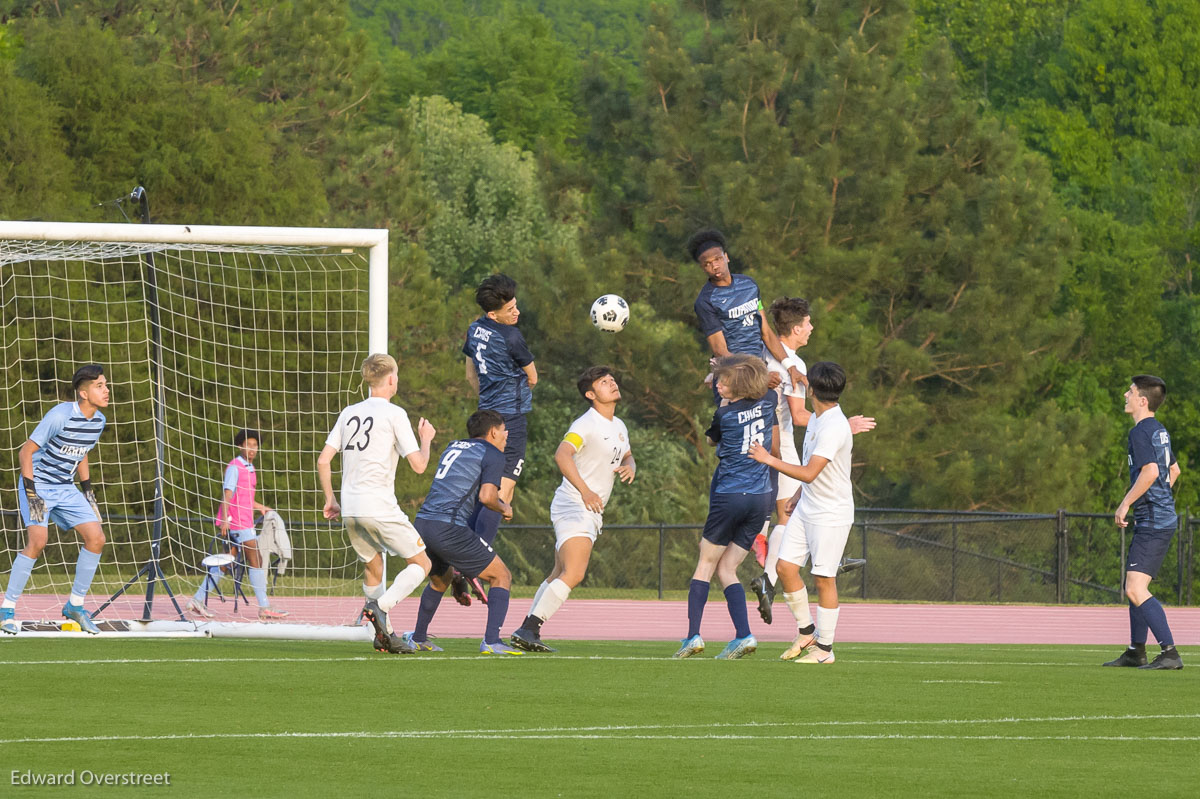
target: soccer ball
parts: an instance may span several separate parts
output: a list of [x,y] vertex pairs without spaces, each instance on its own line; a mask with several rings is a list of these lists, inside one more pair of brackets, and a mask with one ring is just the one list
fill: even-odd
[[593,324],[602,331],[615,333],[623,329],[629,320],[629,307],[625,300],[616,294],[607,294],[596,299],[591,308],[590,313]]

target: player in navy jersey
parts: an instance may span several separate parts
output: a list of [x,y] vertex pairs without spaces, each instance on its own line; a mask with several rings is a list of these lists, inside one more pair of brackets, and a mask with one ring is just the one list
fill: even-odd
[[775,493],[771,470],[747,457],[751,444],[760,443],[778,455],[779,430],[776,421],[776,394],[768,390],[767,368],[760,357],[738,353],[718,360],[715,369],[717,391],[728,403],[718,408],[706,436],[716,447],[719,460],[710,489],[710,506],[700,543],[698,563],[689,587],[688,608],[689,630],[674,658],[686,658],[703,651],[705,645],[699,631],[713,573],[722,581],[728,609],[735,628],[735,636],[719,655],[718,659],[738,659],[757,650],[757,643],[749,628],[745,590],[738,580],[737,568],[748,553],[754,539],[770,515]]
[[[1128,525],[1127,515],[1133,510],[1134,530],[1129,547],[1124,589],[1129,603],[1131,645],[1116,659],[1103,665],[1108,666],[1174,670],[1183,668],[1162,604],[1149,592],[1149,585],[1162,564],[1178,521],[1171,490],[1181,471],[1173,450],[1169,433],[1154,415],[1165,397],[1166,387],[1163,379],[1149,375],[1139,375],[1134,377],[1124,396],[1124,411],[1132,417],[1135,423],[1128,436],[1128,463],[1131,486],[1115,512],[1115,523],[1122,528]],[[1161,648],[1161,653],[1148,664],[1145,648],[1148,631],[1152,631]]]
[[429,585],[422,594],[415,631],[403,634],[405,641],[414,649],[428,651],[440,649],[428,641],[428,626],[446,589],[450,586],[452,568],[469,577],[481,579],[490,583],[485,634],[480,646],[481,654],[523,654],[501,641],[500,632],[509,604],[510,573],[489,542],[469,526],[480,504],[506,519],[512,516],[511,505],[500,496],[500,485],[505,466],[504,451],[507,433],[503,417],[494,410],[478,410],[466,421],[469,439],[450,442],[442,454],[431,486],[414,523],[426,546],[432,562]]
[[[767,323],[757,284],[747,275],[730,273],[725,236],[716,229],[703,229],[690,236],[686,249],[707,274],[708,280],[694,304],[694,310],[715,359],[733,354],[750,354],[762,359],[767,351],[785,366],[794,386],[806,384],[800,365],[786,354],[775,333]],[[781,378],[774,374],[768,376],[770,389],[778,386]]]
[[[48,523],[52,521],[61,529],[74,529],[84,541],[78,559],[70,596],[61,613],[64,617],[77,623],[86,633],[97,634],[99,629],[82,606],[98,566],[105,539],[95,495],[91,486],[88,454],[98,442],[106,421],[100,409],[109,406],[110,392],[101,365],[91,364],[78,368],[72,379],[75,401],[58,404],[46,414],[19,451],[20,477],[18,484],[18,502],[21,515],[27,529],[27,545],[13,560],[8,583],[0,609],[0,631],[16,635],[20,627],[15,618],[15,609],[37,559],[48,542]],[[73,484],[77,475],[80,488]]]
[[[466,379],[478,394],[478,409],[495,411],[503,417],[508,436],[504,452],[505,466],[500,487],[500,497],[507,503],[512,504],[516,481],[524,466],[527,437],[526,414],[532,411],[532,389],[538,379],[534,358],[517,326],[520,314],[516,297],[517,282],[502,274],[494,274],[483,280],[477,289],[476,301],[484,313],[469,326],[462,351],[465,356]],[[483,505],[472,525],[488,543],[494,542],[501,518],[499,514]],[[470,604],[466,594],[456,584],[455,595],[462,604]],[[476,583],[477,595],[483,596]]]

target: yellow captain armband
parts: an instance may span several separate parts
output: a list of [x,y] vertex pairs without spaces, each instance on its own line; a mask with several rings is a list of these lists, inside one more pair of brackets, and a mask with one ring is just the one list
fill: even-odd
[[582,437],[573,432],[568,432],[564,437],[563,441],[572,445],[572,446],[577,452],[582,449],[583,443]]

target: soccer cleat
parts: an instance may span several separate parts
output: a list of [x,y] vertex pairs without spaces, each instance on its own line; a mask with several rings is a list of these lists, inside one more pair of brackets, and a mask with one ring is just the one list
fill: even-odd
[[11,635],[17,635],[20,630],[20,624],[15,618],[15,608],[0,608],[0,632]]
[[775,593],[775,589],[766,573],[764,572],[750,581],[750,586],[758,601],[758,610],[762,619],[766,624],[771,624],[773,620],[772,605]]
[[681,641],[682,646],[672,657],[678,659],[687,658],[700,653],[704,650],[705,644],[701,636],[698,634]]
[[837,573],[839,575],[863,568],[866,564],[866,559],[856,558],[843,558],[839,566]]
[[835,656],[832,650],[826,651],[818,647],[814,647],[793,662],[797,663],[812,664],[831,664],[835,662]]
[[382,610],[375,599],[370,599],[366,603],[362,611],[362,615],[371,622],[377,635],[385,637],[393,633],[386,612]]
[[1115,659],[1104,663],[1103,666],[1108,667],[1141,667],[1147,665],[1147,657],[1144,648],[1139,649],[1127,648]]
[[811,633],[799,633],[789,648],[780,655],[780,659],[785,660],[791,660],[803,654],[808,649],[814,646],[816,642],[815,636]]
[[1137,667],[1143,670],[1179,670],[1183,668],[1183,664],[1180,656],[1177,650],[1173,647],[1168,650],[1164,650],[1149,663]]
[[511,644],[525,651],[530,652],[555,653],[556,649],[548,646],[542,641],[538,632],[524,628],[519,628],[511,634],[510,639]]
[[467,580],[471,592],[482,604],[487,605],[488,602],[485,590],[477,577],[469,577]]
[[376,633],[373,640],[373,646],[376,651],[383,652],[388,652],[390,645],[387,636]]
[[757,640],[752,634],[742,638],[736,638],[730,641],[725,647],[714,659],[739,659],[756,651],[757,647]]
[[414,632],[404,632],[401,636],[405,643],[415,651],[441,652],[444,651],[441,647],[427,640],[418,642],[414,638]]
[[62,615],[66,618],[77,623],[83,631],[93,635],[98,634],[100,631],[96,624],[92,620],[90,613],[80,606],[74,605],[69,602],[63,607]]
[[381,650],[394,654],[414,654],[417,650],[411,645],[402,636],[392,633],[382,635],[382,641],[380,635],[376,634],[376,646],[380,643],[384,643],[386,648]]
[[270,622],[283,620],[290,614],[286,611],[278,610],[270,606],[261,608],[258,613],[258,620],[264,622]]
[[215,614],[204,605],[198,602],[193,597],[187,604],[185,608],[185,612],[200,616],[206,619],[211,619],[215,618]]
[[501,642],[494,643],[490,644],[485,642],[481,642],[479,650],[481,654],[523,655],[525,653],[520,650],[509,646]]
[[466,577],[457,571],[454,571],[450,584],[452,594],[457,603],[463,606],[470,606],[471,602],[470,593],[470,587]]
[[756,537],[752,545],[752,550],[760,567],[765,567],[765,563],[768,551],[768,537],[760,532]]

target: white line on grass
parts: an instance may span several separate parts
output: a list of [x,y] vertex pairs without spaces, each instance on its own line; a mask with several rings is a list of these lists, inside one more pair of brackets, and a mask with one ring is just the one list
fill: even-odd
[[[355,662],[392,663],[398,662],[495,661],[514,661],[514,656],[499,657],[492,655],[415,655],[389,656],[377,655],[335,657],[216,657],[194,658],[132,658],[29,660],[0,660],[0,666],[64,665],[69,666],[142,664],[149,665],[204,664],[211,663],[310,663]],[[843,662],[876,665],[960,666],[1084,667],[1097,665],[1090,662],[1037,662],[966,660],[928,660],[922,661],[879,659],[855,659],[851,657]],[[672,660],[668,654],[658,657],[632,656],[578,655],[527,655],[519,659],[523,662],[624,661],[662,662]]]
[[371,738],[419,739],[471,738],[486,739],[626,739],[633,738],[694,740],[719,739],[825,739],[1036,740],[1191,741],[1200,740],[1200,736],[1083,736],[1065,735],[1027,736],[902,734],[898,733],[858,734],[764,734],[709,733],[701,735],[685,735],[648,732],[656,730],[677,730],[693,728],[743,730],[806,727],[892,726],[1014,724],[1171,720],[1200,719],[1200,713],[1186,714],[1144,714],[974,719],[903,719],[893,720],[762,722],[690,724],[573,726],[521,728],[314,732],[204,733],[153,735],[111,735],[0,739],[0,744],[124,741],[162,741],[187,740]]
[[982,684],[997,685],[1002,683],[1000,681],[978,680],[923,680],[920,682],[927,684]]

